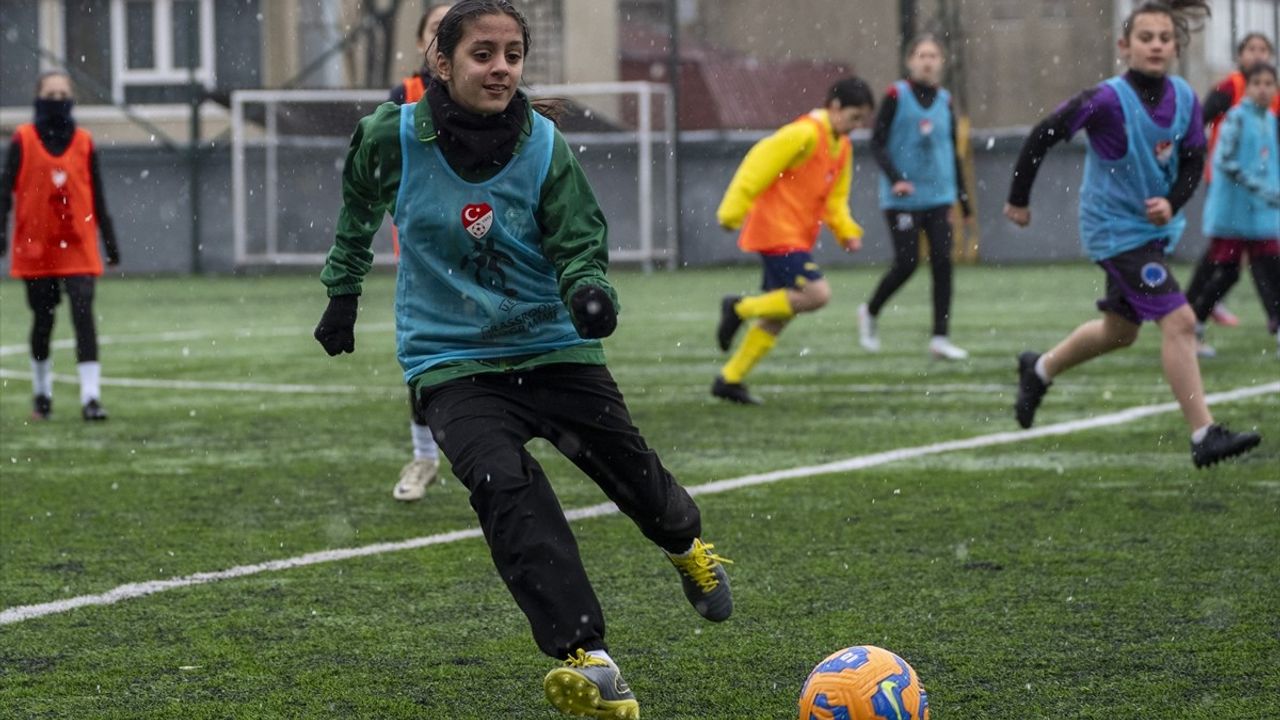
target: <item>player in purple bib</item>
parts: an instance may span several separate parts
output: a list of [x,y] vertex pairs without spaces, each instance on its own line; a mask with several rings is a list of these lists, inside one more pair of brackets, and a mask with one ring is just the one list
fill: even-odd
[[1182,46],[1188,42],[1191,19],[1209,13],[1206,0],[1141,3],[1124,21],[1118,47],[1129,71],[1078,94],[1034,128],[1021,151],[1004,214],[1019,227],[1030,224],[1029,198],[1036,172],[1048,149],[1083,129],[1089,138],[1084,178],[1080,190],[1080,232],[1085,251],[1106,273],[1106,296],[1096,303],[1103,317],[1082,324],[1056,346],[1042,354],[1024,351],[1018,358],[1019,389],[1014,412],[1021,427],[1030,427],[1040,403],[1056,375],[1097,357],[1134,344],[1144,321],[1156,322],[1162,334],[1161,358],[1165,374],[1190,430],[1193,463],[1200,468],[1243,453],[1258,445],[1261,437],[1254,432],[1235,433],[1215,423],[1207,405],[1195,349],[1195,318],[1166,261],[1178,242],[1187,222],[1181,210],[1194,193],[1203,173],[1206,146],[1200,104],[1184,79],[1168,74]]

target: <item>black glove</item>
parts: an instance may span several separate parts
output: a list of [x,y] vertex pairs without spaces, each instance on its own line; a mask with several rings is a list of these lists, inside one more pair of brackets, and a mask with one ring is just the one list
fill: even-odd
[[120,256],[118,247],[114,241],[105,243],[105,248],[107,263],[108,266],[118,266],[120,262]]
[[573,321],[581,337],[589,339],[609,337],[617,327],[617,313],[613,303],[607,292],[601,288],[593,285],[586,285],[575,292],[571,298],[570,307]]
[[335,356],[345,352],[354,353],[354,325],[356,320],[359,295],[342,295],[329,298],[329,303],[313,334],[316,340],[322,345],[329,356]]
[[100,219],[100,227],[108,266],[117,266],[120,262],[120,254],[114,231],[114,227],[109,217],[104,217]]

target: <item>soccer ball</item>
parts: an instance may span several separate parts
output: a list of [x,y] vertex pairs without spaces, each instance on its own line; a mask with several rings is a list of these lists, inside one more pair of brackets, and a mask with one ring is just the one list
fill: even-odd
[[799,720],[930,720],[927,695],[914,670],[902,658],[887,650],[873,646],[855,646],[836,652],[817,665],[806,680],[799,702]]

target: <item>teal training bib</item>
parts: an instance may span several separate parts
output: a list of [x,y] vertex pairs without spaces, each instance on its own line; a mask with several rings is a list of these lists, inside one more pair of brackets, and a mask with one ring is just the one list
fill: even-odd
[[401,238],[395,310],[398,357],[407,381],[438,364],[459,360],[481,360],[542,353],[588,342],[578,336],[559,293],[555,268],[543,253],[536,215],[543,183],[550,167],[554,136],[553,123],[535,112],[532,131],[518,154],[493,178],[477,184],[463,180],[449,167],[437,142],[422,142],[416,137],[413,117],[416,104],[405,104],[401,110],[400,136],[403,164],[394,220]]

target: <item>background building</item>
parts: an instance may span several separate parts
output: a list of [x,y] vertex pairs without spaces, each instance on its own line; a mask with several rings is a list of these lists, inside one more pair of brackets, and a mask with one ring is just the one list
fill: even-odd
[[[206,138],[226,130],[226,102],[233,90],[256,88],[389,88],[421,65],[413,35],[421,13],[431,4],[422,0],[2,0],[0,10],[0,129],[6,133],[29,118],[35,80],[41,70],[66,66],[77,83],[80,120],[104,142],[148,143],[153,132],[136,121],[144,119],[178,142],[187,142],[192,81],[208,94],[201,106]],[[530,20],[536,40],[525,77],[533,83],[614,80],[618,78],[617,0],[526,0],[520,4]]]

